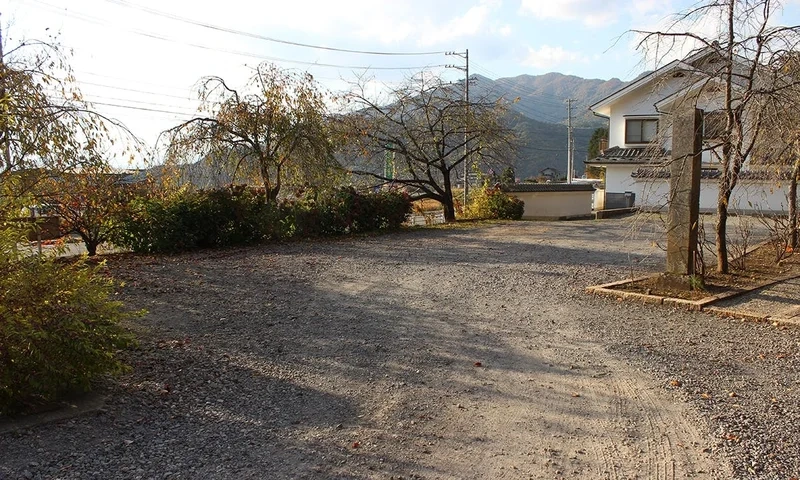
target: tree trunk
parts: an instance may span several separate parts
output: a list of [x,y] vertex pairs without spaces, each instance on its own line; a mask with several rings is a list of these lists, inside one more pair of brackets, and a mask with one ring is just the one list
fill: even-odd
[[266,199],[267,203],[274,203],[278,200],[277,199],[279,192],[279,188],[278,186],[271,188],[265,185],[266,195]]
[[[717,207],[716,242],[717,264],[716,271],[720,273],[728,273],[729,269],[727,241],[727,226],[729,201],[734,185],[734,180],[731,175],[734,160],[732,136],[736,127],[736,117],[733,104],[733,78],[734,44],[735,27],[734,22],[736,1],[732,0],[727,0],[727,40],[725,50],[724,82],[725,88],[724,107],[726,114],[726,124],[722,157],[722,176],[719,183],[719,190]],[[741,139],[737,136],[736,141]]]
[[276,172],[276,180],[274,186],[270,180],[270,173],[268,167],[268,160],[261,158],[260,160],[260,170],[263,184],[265,189],[266,203],[276,203],[281,187],[280,168],[279,166]]
[[444,209],[444,217],[446,222],[455,222],[456,218],[454,203],[452,195],[448,198],[445,198],[442,202]]
[[444,199],[443,205],[444,209],[445,221],[449,223],[456,221],[455,206],[452,189],[450,173],[443,161],[440,169],[443,175]]
[[797,200],[798,176],[800,176],[800,161],[797,161],[792,172],[788,197],[789,207],[789,214],[790,230],[791,234],[790,239],[790,245],[794,251],[798,248],[798,221]]
[[725,179],[720,182],[720,188],[717,209],[717,215],[716,234],[715,239],[716,243],[717,265],[716,271],[719,273],[728,273],[729,269],[727,241],[728,204],[731,193],[728,179]]
[[99,241],[85,237],[83,239],[88,256],[92,257],[97,254],[97,249],[100,243]]

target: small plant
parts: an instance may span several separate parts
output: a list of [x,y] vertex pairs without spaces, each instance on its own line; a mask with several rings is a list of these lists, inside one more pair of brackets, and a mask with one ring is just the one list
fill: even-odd
[[688,280],[689,286],[692,291],[705,291],[706,289],[705,280],[703,275],[689,275]]
[[517,198],[506,194],[501,191],[499,187],[493,187],[486,184],[470,197],[470,202],[467,209],[467,218],[500,219],[504,219],[517,220],[521,219],[524,212],[524,202]]
[[90,266],[82,262],[72,265],[62,264],[53,260],[36,256],[16,259],[3,255],[0,279],[0,319],[0,414],[14,413],[52,402],[69,393],[89,390],[94,379],[103,374],[123,372],[127,367],[118,359],[117,351],[134,345],[134,339],[118,322],[134,314],[124,311],[121,303],[110,299],[114,289],[112,282],[104,277],[99,267]]
[[752,221],[749,217],[742,215],[738,215],[735,227],[735,237],[728,240],[728,247],[731,254],[731,265],[738,270],[746,270],[746,255],[751,244],[752,230]]
[[769,236],[769,243],[773,248],[775,264],[779,262],[785,258],[794,251],[791,247],[792,235],[792,225],[790,219],[785,215],[770,215],[759,211],[755,218],[767,229]]

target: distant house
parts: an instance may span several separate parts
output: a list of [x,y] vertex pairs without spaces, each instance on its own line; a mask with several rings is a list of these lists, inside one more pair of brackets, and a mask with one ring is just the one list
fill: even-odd
[[[609,119],[608,149],[603,145],[599,156],[585,161],[586,165],[604,169],[605,190],[599,190],[595,205],[606,209],[636,206],[644,209],[657,210],[666,208],[669,189],[669,173],[658,166],[669,160],[671,155],[672,108],[688,100],[704,111],[704,151],[702,157],[702,173],[700,207],[702,212],[713,212],[717,208],[719,164],[709,147],[718,131],[719,122],[723,120],[721,82],[706,72],[718,71],[718,57],[709,49],[704,49],[682,60],[676,60],[632,82],[591,106],[590,110],[596,115]],[[787,210],[787,182],[776,182],[773,177],[746,164],[738,185],[733,191],[730,206],[732,212],[782,212]]]
[[555,181],[559,180],[560,176],[560,172],[556,169],[552,167],[548,167],[540,171],[539,175],[547,180],[551,181]]

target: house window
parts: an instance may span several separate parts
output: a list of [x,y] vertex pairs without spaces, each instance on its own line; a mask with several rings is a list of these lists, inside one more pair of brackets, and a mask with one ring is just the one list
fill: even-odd
[[649,143],[656,139],[656,136],[658,132],[658,119],[626,119],[625,144],[644,144]]
[[703,117],[703,138],[708,140],[721,138],[724,133],[726,128],[727,118],[726,112],[723,110],[715,110],[717,111],[704,112]]

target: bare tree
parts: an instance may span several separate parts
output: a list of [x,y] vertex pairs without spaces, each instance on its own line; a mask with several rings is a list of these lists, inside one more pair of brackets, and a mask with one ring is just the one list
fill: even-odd
[[798,181],[800,177],[800,53],[788,50],[781,61],[776,64],[775,77],[782,81],[784,86],[778,95],[767,98],[764,107],[764,119],[767,129],[773,133],[770,137],[761,139],[756,146],[756,155],[773,170],[776,177],[782,182],[788,182],[787,202],[788,206],[788,221],[786,229],[789,233],[788,244],[792,249],[797,249],[799,245],[798,232]]
[[231,166],[235,177],[253,175],[259,178],[267,193],[267,201],[276,200],[285,181],[318,183],[330,179],[332,170],[337,166],[333,156],[333,146],[326,119],[326,96],[309,73],[297,74],[263,62],[256,70],[241,92],[231,87],[221,77],[206,77],[200,81],[198,92],[204,114],[181,124],[165,132],[168,138],[167,157],[172,162],[200,161],[224,163]]
[[[340,117],[344,141],[349,150],[348,157],[358,157],[358,163],[351,171],[356,174],[369,176],[384,182],[391,182],[416,190],[417,197],[434,199],[443,205],[446,221],[455,221],[454,182],[467,160],[479,169],[481,164],[498,166],[508,164],[514,134],[503,118],[506,111],[502,100],[491,100],[486,96],[466,101],[462,95],[462,86],[447,83],[438,77],[423,73],[410,78],[400,86],[392,90],[383,98],[370,92],[368,79],[360,79],[344,97],[351,111]],[[387,155],[394,168],[386,170]]]
[[[670,26],[662,31],[635,31],[643,36],[639,46],[645,53],[656,57],[656,61],[672,56],[689,43],[708,53],[708,61],[696,66],[690,81],[701,83],[699,91],[716,91],[721,94],[722,105],[719,109],[722,119],[719,124],[718,142],[708,147],[718,159],[720,171],[715,232],[717,271],[727,273],[729,269],[727,237],[727,224],[730,200],[746,161],[750,160],[759,139],[773,133],[765,129],[764,114],[765,98],[776,96],[789,86],[775,74],[775,66],[788,51],[795,51],[800,41],[800,26],[773,26],[775,10],[781,6],[777,0],[704,0],[677,16]],[[706,35],[696,33],[709,24],[716,25],[716,34]]]

